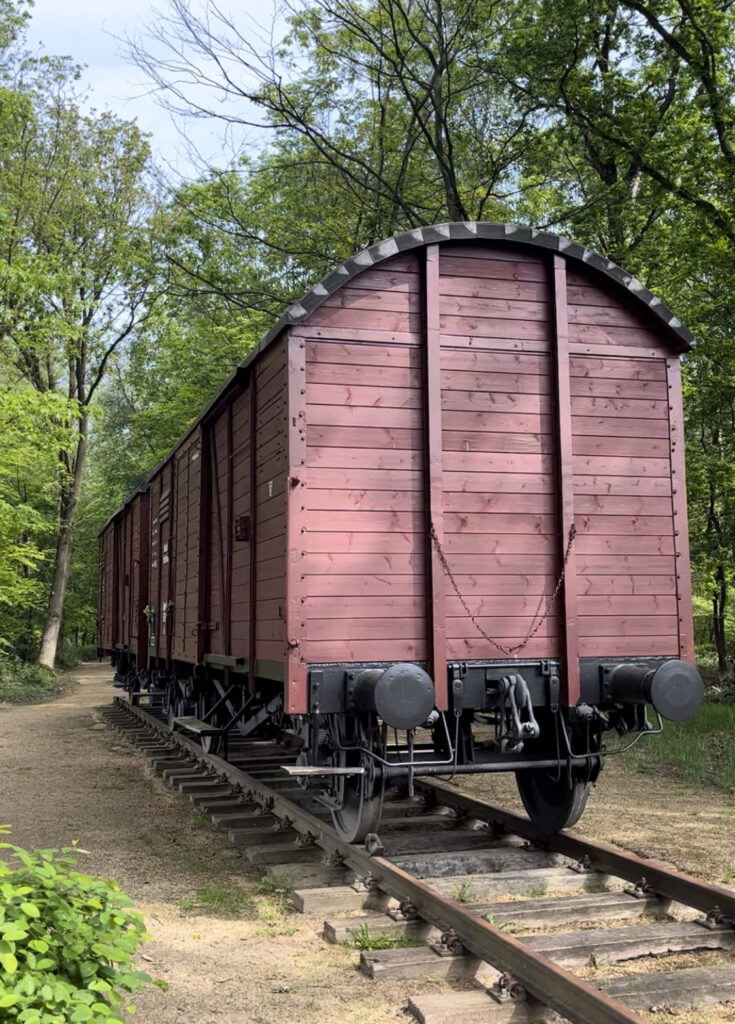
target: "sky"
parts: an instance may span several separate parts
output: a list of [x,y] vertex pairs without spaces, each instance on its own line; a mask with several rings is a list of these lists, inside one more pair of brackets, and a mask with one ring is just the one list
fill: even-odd
[[[135,119],[143,130],[152,134],[151,142],[156,161],[173,174],[191,178],[197,174],[197,163],[191,152],[191,144],[208,162],[221,166],[227,163],[231,151],[224,143],[222,126],[218,122],[171,116],[148,90],[141,71],[127,60],[124,54],[124,38],[145,34],[147,28],[156,21],[155,8],[166,10],[166,0],[36,0],[27,37],[30,48],[51,54],[69,56],[78,64],[86,65],[82,80],[90,89],[88,104],[99,109],[108,108],[125,119]],[[247,16],[248,9],[263,8],[262,0],[239,0],[235,8]]]

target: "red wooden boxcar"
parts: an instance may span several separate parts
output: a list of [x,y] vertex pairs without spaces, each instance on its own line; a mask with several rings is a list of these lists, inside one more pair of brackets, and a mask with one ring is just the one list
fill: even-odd
[[147,669],[147,606],[149,591],[149,542],[150,530],[148,489],[143,489],[136,492],[102,529],[99,540],[99,580],[98,625],[99,647],[106,652],[116,650],[125,656],[126,663],[137,669]]
[[[694,668],[679,361],[693,339],[668,309],[621,269],[572,242],[527,228],[477,223],[414,230],[371,247],[335,270],[290,310],[241,365],[188,434],[101,535],[101,646],[112,651],[133,693],[164,694],[171,721],[200,734],[208,747],[288,717],[303,743],[301,764],[325,770],[321,795],[343,833],[357,838],[375,825],[384,783],[407,774],[514,770],[527,811],[548,831],[576,820],[600,767],[603,731],[648,731],[647,704],[665,717],[682,719],[696,711],[703,687]],[[142,515],[148,515],[149,568],[132,583],[143,546]],[[490,739],[472,739],[478,720],[490,727]],[[391,748],[385,725],[408,734]],[[142,608],[148,633],[146,658],[141,662]]]

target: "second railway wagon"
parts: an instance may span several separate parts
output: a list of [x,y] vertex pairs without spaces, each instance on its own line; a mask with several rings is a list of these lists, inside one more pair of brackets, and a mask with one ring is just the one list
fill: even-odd
[[288,312],[245,360],[176,447],[101,532],[100,637],[132,699],[162,702],[173,725],[199,735],[208,750],[226,745],[228,737],[287,727],[298,737],[303,782],[331,812],[342,835],[355,842],[377,827],[383,791],[427,775],[514,770],[525,807],[540,830],[549,833],[578,819],[603,762],[605,733],[650,733],[662,717],[681,721],[694,713],[703,696],[693,649],[679,357],[693,345],[690,334],[664,305],[614,264],[561,237],[507,225],[459,223],[414,230],[366,249],[329,275]]

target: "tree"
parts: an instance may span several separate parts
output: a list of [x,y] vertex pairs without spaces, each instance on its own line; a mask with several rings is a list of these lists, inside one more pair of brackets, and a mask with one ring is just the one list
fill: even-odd
[[63,397],[66,406],[58,409],[58,427],[72,433],[72,444],[58,448],[56,463],[57,511],[48,600],[38,662],[52,668],[60,631],[70,563],[72,537],[84,471],[93,401],[115,354],[143,328],[147,317],[150,274],[144,225],[150,206],[145,174],[150,148],[136,126],[105,113],[81,114],[73,94],[74,69],[63,61],[23,62],[14,89],[0,93],[4,112],[0,167],[0,335],[3,358],[38,395]]

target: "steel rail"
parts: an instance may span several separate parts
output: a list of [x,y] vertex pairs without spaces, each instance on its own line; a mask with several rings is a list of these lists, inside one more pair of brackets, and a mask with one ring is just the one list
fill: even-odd
[[703,882],[663,865],[620,850],[608,844],[583,838],[566,831],[542,838],[529,820],[465,793],[444,782],[416,780],[416,788],[422,792],[432,793],[444,803],[461,809],[478,818],[505,831],[525,838],[551,852],[558,853],[577,861],[589,864],[591,868],[603,873],[615,875],[634,883],[644,879],[657,894],[697,909],[706,914],[716,907],[729,919],[735,923],[735,892],[717,884]]
[[412,876],[383,857],[370,855],[364,848],[344,842],[321,820],[261,782],[216,755],[205,754],[195,742],[171,729],[141,708],[117,698],[116,703],[155,731],[170,738],[217,774],[242,790],[277,816],[288,820],[291,825],[324,849],[327,854],[337,854],[359,877],[371,876],[381,889],[397,899],[408,899],[425,920],[444,931],[453,931],[468,952],[518,980],[530,996],[559,1013],[575,1024],[645,1024],[640,1016],[521,942]]

